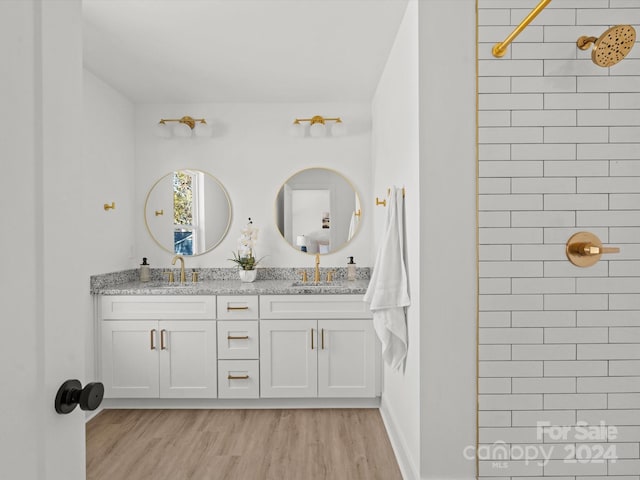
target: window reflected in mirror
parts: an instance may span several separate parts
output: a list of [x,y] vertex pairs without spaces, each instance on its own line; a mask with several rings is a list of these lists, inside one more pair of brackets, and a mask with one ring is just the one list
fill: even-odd
[[184,169],[169,173],[158,180],[148,193],[145,205],[145,221],[148,231],[155,242],[167,252],[190,256],[200,255],[209,251],[216,247],[226,235],[231,221],[231,205],[227,192],[219,181],[211,175],[200,170]]

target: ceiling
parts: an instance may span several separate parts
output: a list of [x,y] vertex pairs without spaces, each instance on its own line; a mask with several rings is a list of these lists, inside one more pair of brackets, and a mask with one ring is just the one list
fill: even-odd
[[265,102],[302,102],[369,101],[372,97],[394,40],[408,0],[83,0],[84,38],[84,63],[86,68],[110,84],[136,103]]

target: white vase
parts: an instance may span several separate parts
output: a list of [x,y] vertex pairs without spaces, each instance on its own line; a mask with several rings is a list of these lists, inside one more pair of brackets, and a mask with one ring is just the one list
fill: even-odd
[[239,271],[239,275],[242,282],[251,282],[255,281],[257,274],[257,270],[244,270],[240,269]]

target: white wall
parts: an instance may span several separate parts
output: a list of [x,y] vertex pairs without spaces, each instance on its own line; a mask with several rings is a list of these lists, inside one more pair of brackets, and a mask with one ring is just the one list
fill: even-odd
[[[130,267],[135,253],[134,219],[137,212],[133,204],[135,187],[134,174],[135,156],[134,127],[134,106],[127,98],[89,71],[84,70],[83,83],[83,118],[82,129],[85,188],[83,202],[86,206],[89,224],[84,226],[93,233],[94,249],[101,253],[85,262],[92,274],[111,272]],[[104,211],[103,204],[116,202],[115,210]]]
[[[90,72],[83,70],[83,106],[81,127],[83,168],[76,188],[83,194],[81,204],[84,221],[82,226],[90,237],[89,256],[76,259],[86,281],[85,290],[82,300],[87,313],[86,330],[86,381],[95,381],[94,364],[94,324],[90,321],[92,313],[91,300],[88,294],[88,276],[131,268],[136,263],[133,257],[135,252],[134,195],[135,190],[134,173],[134,106],[128,99]],[[104,211],[103,204],[116,202],[115,210]]]
[[[256,252],[259,257],[267,255],[261,265],[281,267],[310,266],[313,258],[294,249],[283,240],[276,227],[275,200],[282,183],[295,172],[310,167],[323,167],[335,169],[351,181],[364,201],[362,211],[363,219],[359,233],[346,248],[322,257],[322,266],[344,266],[348,255],[354,255],[358,266],[370,266],[371,206],[373,196],[370,185],[371,145],[371,118],[369,104],[268,104],[247,104],[219,103],[214,104],[156,105],[136,105],[136,192],[135,196],[136,258],[146,256],[153,267],[169,267],[172,255],[160,249],[151,239],[144,226],[143,205],[148,191],[158,178],[175,169],[187,167],[201,169],[218,178],[228,191],[232,203],[233,219],[229,234],[221,244],[210,253],[187,260],[187,267],[233,267],[227,259],[236,248],[241,229],[250,216],[261,232]],[[345,137],[297,138],[289,136],[288,129],[294,118],[309,117],[317,114],[342,117],[350,132]],[[154,127],[161,118],[179,118],[185,115],[196,118],[205,117],[215,130],[212,138],[165,139],[154,136]]]
[[[405,372],[399,373],[385,368],[384,389],[381,410],[406,479],[472,479],[475,475],[475,463],[464,458],[464,448],[475,443],[475,373],[476,307],[475,206],[476,157],[475,124],[475,4],[474,0],[462,1],[423,0],[410,2],[373,101],[374,191],[381,197],[391,183],[405,187],[407,258],[412,304],[407,313],[409,348]],[[444,48],[435,48],[447,36],[455,23],[456,39]],[[384,208],[376,213],[376,233],[381,228]]]
[[[611,25],[631,22],[637,30],[640,23],[640,4],[636,1],[614,0],[592,0],[584,2],[552,2],[512,45],[505,59],[493,59],[490,48],[519,22],[535,2],[523,0],[480,0],[480,42],[479,49],[480,113],[480,440],[484,445],[502,440],[509,444],[537,443],[537,421],[546,421],[559,426],[573,426],[581,420],[597,426],[600,421],[618,428],[617,440],[598,438],[583,453],[584,462],[573,463],[562,460],[572,452],[557,444],[553,453],[558,456],[543,468],[535,461],[481,462],[480,476],[562,476],[568,478],[638,478],[640,467],[639,445],[640,353],[640,99],[640,48],[637,43],[628,58],[607,70],[591,63],[591,52],[578,50],[575,43],[580,35],[599,36]],[[597,265],[587,268],[574,267],[565,257],[565,243],[573,233],[584,230],[595,232],[603,242],[621,247],[620,254],[605,255]],[[618,461],[590,462],[600,445],[607,450],[613,445]],[[573,444],[575,430],[568,433],[567,444]]]
[[476,0],[419,0],[420,128],[420,241],[422,249],[420,258],[421,314],[420,338],[421,346],[420,382],[421,394],[421,476],[425,479],[470,479],[475,477],[475,464],[463,457],[464,447],[475,444],[476,436],[475,366],[476,362],[476,225],[475,202],[476,183],[475,60]]
[[[373,130],[373,193],[381,198],[385,197],[387,188],[393,185],[405,188],[406,259],[412,304],[407,310],[408,352],[404,371],[400,372],[390,369],[385,363],[381,411],[391,437],[398,458],[406,478],[418,478],[420,466],[420,260],[421,253],[420,238],[419,132],[418,78],[418,7],[416,2],[409,2],[406,12],[372,102]],[[372,259],[378,247],[377,239],[381,236],[386,212],[385,207],[375,207],[373,213],[375,221]]]

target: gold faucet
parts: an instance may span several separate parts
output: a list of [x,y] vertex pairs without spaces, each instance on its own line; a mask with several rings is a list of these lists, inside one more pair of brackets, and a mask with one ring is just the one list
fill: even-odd
[[327,283],[331,283],[333,280],[333,276],[335,272],[334,270],[331,270],[327,272],[326,277],[326,281]]
[[181,255],[177,255],[173,258],[172,263],[172,265],[175,265],[176,261],[180,260],[181,264],[180,271],[180,283],[186,283],[185,264],[184,259]]
[[301,275],[301,279],[302,283],[307,283],[308,281],[308,277],[307,272],[306,270],[302,270],[299,272]]
[[314,279],[314,283],[319,283],[321,279],[320,278],[320,267],[319,269],[320,261],[320,255],[318,252],[315,256],[315,266]]

